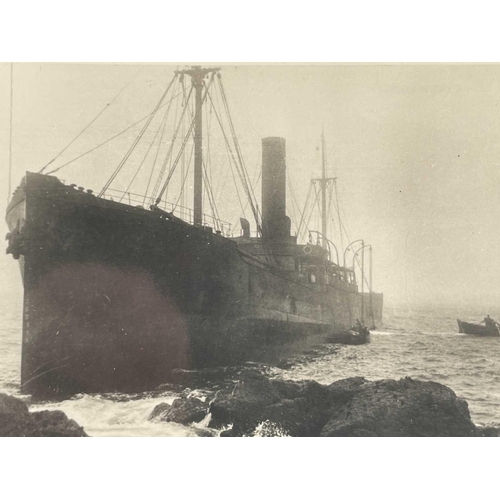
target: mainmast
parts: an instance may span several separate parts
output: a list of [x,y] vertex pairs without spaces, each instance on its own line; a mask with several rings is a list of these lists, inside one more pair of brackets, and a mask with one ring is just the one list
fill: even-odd
[[202,93],[204,84],[204,78],[209,74],[213,72],[219,71],[219,68],[203,68],[200,66],[193,66],[191,69],[179,71],[176,74],[185,74],[191,77],[192,82],[195,92],[194,154],[194,179],[193,188],[194,192],[193,209],[193,223],[196,225],[202,225],[203,221],[203,123],[202,106],[204,98]]

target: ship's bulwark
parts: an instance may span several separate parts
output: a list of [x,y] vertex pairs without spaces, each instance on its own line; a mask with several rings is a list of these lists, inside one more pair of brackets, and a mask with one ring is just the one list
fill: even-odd
[[[347,326],[360,315],[360,295],[339,282],[337,287],[305,286],[269,270],[264,266],[241,255],[235,242],[206,230],[186,224],[162,212],[154,212],[102,199],[64,185],[55,178],[36,174],[28,174],[14,195],[6,216],[10,231],[9,251],[21,261],[25,289],[21,383],[23,391],[40,395],[62,393],[147,390],[169,379],[174,368],[192,369],[213,364],[235,364],[246,360],[273,361],[285,358],[308,342],[319,342],[322,335]],[[381,322],[382,295],[372,294],[375,321]]]

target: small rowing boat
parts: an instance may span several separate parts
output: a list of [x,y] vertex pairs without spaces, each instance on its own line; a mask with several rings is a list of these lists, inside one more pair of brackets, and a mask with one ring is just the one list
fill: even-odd
[[463,333],[472,335],[493,337],[494,336],[500,336],[500,331],[498,323],[492,322],[491,324],[485,325],[478,324],[465,322],[458,319],[457,320],[459,328],[459,333]]

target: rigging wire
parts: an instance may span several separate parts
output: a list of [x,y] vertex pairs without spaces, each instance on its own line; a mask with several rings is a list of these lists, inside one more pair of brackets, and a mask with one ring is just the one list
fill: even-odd
[[[191,161],[193,156],[194,150],[194,143],[191,148],[191,151],[190,156],[188,162],[188,167],[183,177],[180,194],[179,195],[176,201],[175,205],[173,205],[172,213],[175,211],[183,195],[184,187],[188,177],[190,169]],[[180,206],[183,210],[184,209],[188,208],[182,205]]]
[[[96,150],[118,137],[145,120],[153,114],[153,111],[143,117],[120,132],[108,139],[89,150],[55,169],[47,173],[46,175],[52,174],[60,170],[66,166],[72,163]],[[179,95],[174,96],[167,102],[162,105],[159,109],[160,109],[167,105],[181,94],[177,94]]]
[[[157,138],[160,131],[166,122],[166,118],[168,114],[168,107],[165,115],[162,120],[147,150],[132,179],[128,185],[125,191],[120,198],[119,202],[121,202],[124,197],[128,192],[144,163]],[[161,145],[161,138],[159,143]]]
[[[216,117],[222,132],[225,142],[226,149],[229,155],[230,161],[229,160],[230,169],[233,180],[235,187],[241,210],[242,208],[243,215],[245,218],[245,209],[243,206],[235,176],[234,171],[236,169],[241,181],[241,175],[239,171],[235,157],[229,142],[226,135],[222,122],[216,109],[213,102],[212,96],[209,93],[208,96],[212,104],[214,111]],[[234,170],[233,168],[233,162],[234,163]]]
[[[177,125],[175,128],[171,144],[164,160],[161,167],[160,172],[151,195],[151,204],[159,205],[158,204],[164,192],[168,186],[168,183],[175,169],[175,167],[169,169],[169,173],[165,184],[163,189],[161,190],[161,194],[157,197],[158,190],[160,189],[161,183],[166,170],[167,164],[169,163],[179,131],[181,128],[186,111],[189,107],[185,106],[181,114],[181,116]],[[194,126],[194,119],[190,126],[188,133],[185,137],[189,137],[191,131]],[[190,91],[187,99],[189,100],[191,96],[193,88],[193,86]],[[185,145],[181,148],[182,152]]]
[[105,105],[105,106],[93,119],[69,144],[58,154],[43,167],[38,173],[43,173],[43,171],[65,152],[90,126],[106,111],[109,107],[128,87],[136,78],[142,70],[141,67],[139,70],[133,77],[115,96],[110,102]]
[[10,82],[10,118],[9,141],[9,162],[8,185],[8,193],[7,202],[10,202],[11,193],[12,189],[11,185],[12,185],[11,181],[12,175],[12,145],[13,123],[13,64],[11,61]]
[[304,206],[304,208],[302,212],[300,222],[298,228],[298,237],[300,238],[301,233],[302,225],[304,221],[306,213],[307,213],[307,209],[309,201],[312,191],[312,183],[310,183]]
[[[182,156],[186,144],[194,128],[196,119],[195,116],[192,121],[182,145],[171,169],[170,170],[166,180],[163,187],[158,196],[155,202],[155,205],[158,205],[174,173],[179,161]],[[209,89],[213,81],[213,74],[208,87],[203,81],[203,85],[205,89],[205,92],[201,100],[201,106],[205,101],[208,94],[209,96]],[[185,105],[178,128],[179,129],[186,110],[190,107]],[[194,86],[192,86],[188,97],[188,101],[193,90]]]
[[111,184],[116,177],[119,172],[130,156],[138,143],[144,134],[149,125],[159,109],[162,103],[169,91],[177,77],[175,74],[170,83],[164,93],[161,97],[152,113],[146,122],[138,135],[124,157],[115,170],[108,181],[103,188],[98,196],[99,197],[103,196],[106,190]]
[[257,226],[258,231],[262,236],[261,215],[257,203],[254,204],[255,195],[253,189],[249,180],[243,157],[230,112],[224,88],[220,74],[218,74],[219,89],[220,91],[230,127],[235,148],[239,160],[242,173],[241,178],[245,192],[247,195]]
[[292,203],[293,221],[297,232],[297,236],[298,236],[297,215],[297,211],[300,215],[300,208],[296,199],[296,197],[289,177],[287,175],[287,182],[288,186],[291,196],[290,196]]
[[144,205],[146,202],[147,195],[153,175],[161,146],[163,139],[169,112],[171,108],[172,99],[170,101],[166,113],[163,119],[163,123],[161,125],[162,131],[156,152],[154,160],[151,167],[151,170],[146,189],[144,193],[144,196],[142,204]]
[[314,209],[316,205],[317,203],[319,209],[319,196],[321,192],[321,190],[317,189],[315,184],[313,184],[316,196],[314,200],[309,218],[306,224],[305,225],[304,232],[306,232],[308,230],[310,221],[314,212]]
[[[252,211],[253,211],[259,233],[262,234],[262,231],[259,220],[252,201],[250,191],[248,190],[248,186],[245,186],[246,180],[243,173],[239,167],[238,169],[238,163],[234,153],[231,147],[222,123],[218,113],[214,107],[214,112],[226,142],[226,145],[231,157],[232,158],[244,190],[252,206]],[[209,99],[213,102],[211,95],[209,93]],[[240,198],[240,204],[243,211],[243,206]],[[234,173],[232,174],[234,179]],[[238,189],[237,192],[239,197]]]
[[218,230],[220,230],[219,223],[219,217],[213,198],[213,194],[207,172],[207,168],[205,163],[202,159],[203,171],[207,188],[206,189],[207,195],[212,212],[213,218]]
[[[178,112],[179,106],[179,100],[176,101],[176,102],[174,118],[174,124],[177,123]],[[175,127],[174,130],[172,139],[172,143],[174,143],[175,139]],[[172,155],[170,158],[170,162],[169,169],[173,168],[172,167]],[[168,187],[166,193],[166,199],[168,196]]]

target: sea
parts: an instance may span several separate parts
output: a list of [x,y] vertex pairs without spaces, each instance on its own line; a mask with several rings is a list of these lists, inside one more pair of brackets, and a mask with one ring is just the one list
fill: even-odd
[[[437,307],[415,308],[407,307],[386,307],[384,311],[384,324],[371,334],[371,342],[360,346],[320,345],[281,367],[252,364],[252,368],[264,371],[270,375],[290,380],[312,379],[325,385],[347,377],[362,376],[369,380],[411,378],[442,383],[468,402],[472,419],[477,425],[500,427],[500,338],[480,338],[458,333],[456,318],[478,322],[487,314],[500,319],[499,311],[480,311]],[[156,405],[163,402],[170,403],[181,395],[194,395],[204,399],[208,394],[202,373],[191,386],[170,384],[155,391],[136,394],[109,393],[103,394],[80,394],[63,401],[32,402],[29,397],[20,394],[21,326],[21,291],[17,286],[12,288],[9,281],[0,294],[0,392],[20,397],[27,403],[31,411],[60,410],[80,424],[90,436],[178,436],[195,437],[206,434],[208,419],[198,424],[186,426],[174,423],[149,421],[148,417]],[[239,370],[245,370],[247,366],[233,368],[230,377],[237,378]],[[254,434],[259,435],[259,427]]]

